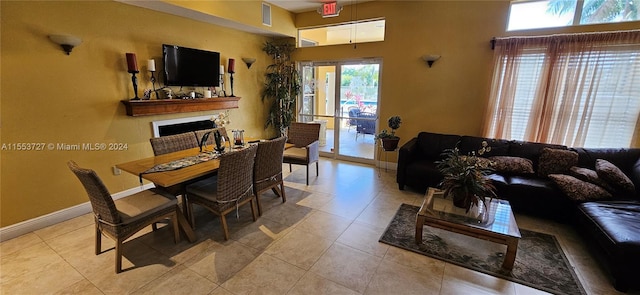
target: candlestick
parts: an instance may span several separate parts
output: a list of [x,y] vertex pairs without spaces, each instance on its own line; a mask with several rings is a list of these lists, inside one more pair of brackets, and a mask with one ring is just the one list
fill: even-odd
[[128,68],[128,72],[130,73],[134,72],[137,73],[139,72],[137,62],[136,55],[133,53],[126,53],[127,64]]
[[219,75],[220,73],[220,75],[224,75],[224,65],[220,65]]
[[135,75],[139,72],[136,57],[137,56],[133,53],[126,53],[128,72],[132,74],[132,78],[131,78],[133,86],[135,97],[131,99],[134,100],[139,100],[138,93],[137,77]]
[[156,99],[158,99],[158,96],[157,91],[155,87],[156,78],[155,78],[154,74],[156,70],[155,67],[155,60],[153,59],[151,59],[147,61],[147,68],[150,72],[151,78],[150,76],[150,81],[152,84],[152,90],[155,94],[156,95]]
[[233,75],[235,73],[230,71],[229,73],[230,75],[230,83],[231,93],[230,97],[235,97],[234,92],[233,86],[234,84],[233,85],[234,80]]
[[135,76],[137,72],[138,71],[130,71],[130,72],[132,75],[132,81],[135,97],[131,99],[133,100],[137,100],[141,99],[138,97],[138,92],[137,77]]

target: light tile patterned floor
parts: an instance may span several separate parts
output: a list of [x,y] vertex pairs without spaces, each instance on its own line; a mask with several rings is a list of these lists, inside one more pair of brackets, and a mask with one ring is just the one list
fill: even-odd
[[[89,214],[0,243],[0,294],[257,294],[536,294],[546,294],[540,291],[380,243],[378,239],[401,203],[420,205],[423,196],[415,192],[397,190],[394,171],[384,172],[368,166],[332,160],[322,158],[318,177],[311,173],[310,186],[305,186],[305,170],[298,166],[291,175],[285,166],[287,202],[283,203],[271,193],[262,196],[264,213],[254,224],[247,206],[240,210],[239,220],[231,213],[228,218],[232,240],[223,241],[219,220],[205,210],[196,210],[198,241],[174,243],[169,229],[164,227],[154,233],[148,228],[125,244],[123,266],[128,270],[118,275],[114,273],[114,254],[112,250],[97,256],[93,253],[94,233],[92,216]],[[589,294],[617,294],[607,277],[584,247],[585,241],[566,225],[517,214],[520,227],[555,234]],[[103,237],[103,248],[108,249],[115,243]]]

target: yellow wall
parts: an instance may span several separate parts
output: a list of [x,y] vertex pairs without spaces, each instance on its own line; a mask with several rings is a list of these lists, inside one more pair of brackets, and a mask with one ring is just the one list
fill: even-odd
[[170,1],[163,1],[170,4],[197,11],[257,28],[271,31],[280,34],[292,37],[296,37],[297,31],[294,25],[294,14],[275,5],[271,5],[271,11],[272,23],[270,27],[262,24],[262,1],[195,1],[174,0]]
[[[401,138],[401,145],[423,131],[471,135],[481,135],[483,121],[490,89],[493,52],[490,47],[490,41],[493,36],[523,35],[538,35],[559,33],[635,29],[640,28],[640,22],[605,25],[595,25],[556,29],[537,30],[509,33],[505,31],[510,1],[375,1],[358,4],[352,15],[350,6],[346,6],[337,18],[323,18],[316,12],[297,14],[296,27],[309,27],[349,21],[353,15],[360,19],[383,17],[387,20],[385,42],[365,43],[354,45],[340,45],[297,49],[296,60],[339,60],[372,57],[381,57],[383,61],[381,81],[381,93],[379,102],[380,118],[379,129],[387,128],[386,119],[393,115],[401,115],[403,123],[397,133]],[[420,58],[426,54],[437,54],[443,56],[429,68]],[[636,135],[635,146],[640,148],[640,136]]]
[[[124,143],[128,145],[128,151],[60,151],[56,150],[32,151],[2,150],[1,155],[0,226],[5,226],[86,202],[87,197],[79,182],[66,166],[67,160],[75,160],[79,165],[95,169],[112,193],[118,192],[138,186],[138,178],[125,172],[118,176],[112,176],[111,167],[120,163],[153,155],[148,139],[153,136],[150,121],[192,116],[211,115],[220,111],[197,112],[183,114],[137,117],[128,117],[120,100],[133,97],[131,75],[126,72],[125,52],[136,52],[141,73],[139,77],[140,90],[149,87],[146,60],[155,57],[158,67],[161,63],[161,44],[166,43],[221,52],[221,63],[226,64],[228,57],[237,59],[234,93],[241,97],[240,108],[231,110],[231,123],[228,129],[241,128],[246,130],[245,136],[267,136],[264,126],[266,111],[260,96],[266,66],[271,63],[270,58],[260,50],[267,38],[111,1],[1,1],[1,143]],[[57,33],[74,34],[84,41],[68,56],[55,44],[48,39],[47,35]],[[255,57],[258,61],[249,69],[240,61],[241,57]]]

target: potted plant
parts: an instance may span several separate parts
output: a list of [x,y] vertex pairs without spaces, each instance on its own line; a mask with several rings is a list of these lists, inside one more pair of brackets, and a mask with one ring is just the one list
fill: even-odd
[[[445,150],[443,160],[437,162],[437,167],[444,176],[440,186],[444,191],[444,197],[451,195],[455,206],[466,209],[467,214],[473,205],[477,206],[480,202],[484,203],[486,199],[496,197],[495,188],[490,180],[485,176],[492,172],[491,162],[485,158],[476,156],[475,152],[468,155],[461,155],[457,146],[453,149]],[[480,149],[476,154],[481,155],[491,150],[486,141],[483,141]]]
[[292,53],[295,49],[295,44],[284,42],[266,42],[262,50],[272,57],[275,62],[268,66],[265,76],[266,80],[262,95],[262,101],[268,100],[271,104],[265,127],[273,126],[276,130],[278,136],[285,134],[286,130],[294,119],[295,113],[296,98],[300,91],[301,80],[295,64],[290,58]]
[[400,138],[395,135],[395,131],[400,127],[401,121],[400,116],[393,116],[388,119],[388,127],[392,130],[389,132],[385,129],[380,133],[376,135],[375,139],[381,141],[383,149],[386,151],[392,151],[397,149]]

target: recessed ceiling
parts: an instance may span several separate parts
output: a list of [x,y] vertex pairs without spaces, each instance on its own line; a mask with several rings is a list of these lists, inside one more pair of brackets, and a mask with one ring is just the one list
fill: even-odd
[[[296,13],[318,10],[323,2],[334,2],[334,0],[268,0],[270,1],[265,1],[289,11]],[[374,0],[338,0],[337,2],[338,6],[344,6],[359,3],[372,1]]]

